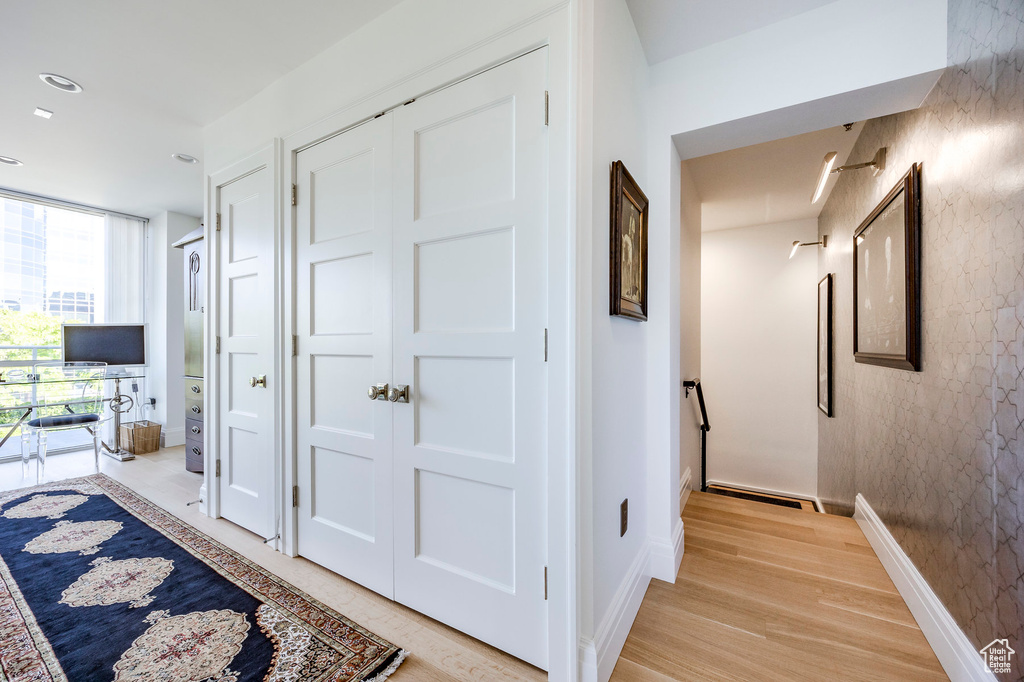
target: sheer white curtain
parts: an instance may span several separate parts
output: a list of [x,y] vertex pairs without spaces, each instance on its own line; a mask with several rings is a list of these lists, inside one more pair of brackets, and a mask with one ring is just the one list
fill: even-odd
[[145,220],[119,215],[107,214],[105,220],[105,284],[103,321],[108,322],[145,323]]

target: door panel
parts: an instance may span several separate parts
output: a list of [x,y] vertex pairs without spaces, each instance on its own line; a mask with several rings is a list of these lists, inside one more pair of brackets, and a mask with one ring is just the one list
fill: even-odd
[[271,172],[265,167],[219,188],[217,208],[221,221],[219,259],[219,286],[221,329],[219,414],[222,421],[218,432],[221,475],[219,479],[220,515],[264,537],[274,536],[275,521],[273,491],[273,401],[271,392],[266,387],[250,386],[250,378],[268,374],[272,366],[273,342],[272,287],[274,272],[271,254],[273,239],[273,186]]
[[411,404],[394,404],[395,522],[395,597],[399,601],[543,668],[547,663],[547,613],[544,591],[546,532],[546,374],[543,343],[546,323],[546,135],[544,121],[545,50],[540,50],[404,106],[395,112],[394,382],[411,384]]
[[296,298],[298,345],[297,371],[298,515],[298,553],[385,596],[393,597],[392,409],[389,401],[371,401],[366,394],[369,385],[390,382],[392,349],[391,211],[392,115],[386,115],[300,152],[296,161],[298,201],[296,217]]

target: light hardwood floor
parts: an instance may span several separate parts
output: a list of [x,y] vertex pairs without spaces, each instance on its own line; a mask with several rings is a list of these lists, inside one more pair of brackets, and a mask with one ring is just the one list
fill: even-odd
[[669,680],[821,680],[879,681],[948,680],[929,645],[857,524],[851,519],[694,492],[683,510],[685,552],[675,585],[653,580],[611,678],[613,682],[665,682]]
[[[410,655],[391,679],[397,682],[436,682],[445,681],[478,682],[484,680],[546,680],[546,674],[512,657],[401,605],[392,602],[309,561],[288,557],[266,546],[259,537],[225,520],[209,518],[198,511],[198,505],[186,507],[186,503],[197,499],[202,476],[184,471],[184,448],[176,446],[121,463],[101,455],[101,471],[133,489],[150,500],[323,602],[357,623],[409,651]],[[92,451],[90,452],[50,456],[47,462],[47,481],[93,474]],[[0,463],[0,491],[35,484],[34,461],[30,481],[23,481],[20,462]]]
[[[686,550],[675,585],[653,580],[614,672],[612,682],[665,682],[671,680],[947,680],[914,620],[854,520],[699,493],[692,493],[683,513]],[[265,546],[260,538],[225,520],[211,519],[185,503],[197,499],[201,476],[184,471],[183,447],[162,450],[123,464],[102,456],[100,470],[371,630],[412,652],[392,680],[431,681],[545,680],[545,673],[411,610],[383,598],[304,559],[291,559]],[[92,474],[92,453],[52,456],[47,463],[48,480]],[[0,489],[7,490],[35,483],[22,480],[20,463],[0,463]]]

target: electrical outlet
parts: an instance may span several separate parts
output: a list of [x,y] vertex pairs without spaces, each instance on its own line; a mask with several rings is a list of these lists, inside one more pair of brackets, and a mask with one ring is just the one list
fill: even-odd
[[627,530],[628,524],[628,498],[623,500],[620,506],[620,537],[624,536]]

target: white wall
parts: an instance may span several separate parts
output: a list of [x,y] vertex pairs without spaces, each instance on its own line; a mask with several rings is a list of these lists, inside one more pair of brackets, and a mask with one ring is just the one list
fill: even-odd
[[381,94],[398,88],[402,94],[386,106],[393,106],[422,92],[401,89],[402,84],[415,82],[415,77],[461,53],[469,52],[483,41],[500,33],[507,33],[538,15],[549,13],[565,4],[558,0],[517,0],[511,3],[492,0],[406,0],[268,86],[246,103],[204,129],[204,166],[211,174],[263,147],[274,137],[284,137],[328,117],[350,110],[357,118],[373,112],[362,112],[360,107]]
[[[581,12],[591,11],[587,39],[592,50],[592,91],[582,95],[580,106],[591,128],[580,136],[590,160],[589,174],[581,180],[590,196],[589,217],[581,219],[581,229],[588,230],[589,304],[579,314],[586,320],[589,358],[589,414],[583,419],[590,426],[589,451],[581,455],[589,459],[589,500],[583,501],[593,511],[581,540],[589,546],[588,559],[593,572],[581,589],[588,592],[580,630],[590,641],[583,653],[583,680],[608,679],[649,581],[648,568],[646,433],[648,402],[646,375],[648,323],[609,315],[610,167],[620,159],[643,190],[647,187],[646,116],[647,64],[625,0],[595,0],[582,6]],[[628,498],[628,531],[619,537],[620,503]]]
[[146,382],[146,397],[156,398],[156,405],[148,411],[146,417],[162,424],[161,434],[164,447],[184,444],[184,334],[183,251],[170,245],[200,226],[200,219],[173,212],[163,212],[150,219],[147,237],[147,276],[149,280],[147,290],[147,308],[149,339],[149,364]]
[[[671,135],[707,128],[792,106],[943,70],[946,65],[946,0],[838,0],[825,6],[657,64],[651,68],[651,102],[660,115],[671,121]],[[868,117],[861,112],[851,119],[848,105],[832,113],[837,120],[803,132]],[[732,147],[683,151],[686,159]],[[766,129],[764,141],[785,136]],[[919,105],[925,91],[903,108]],[[741,140],[734,147],[755,143],[750,140]],[[871,116],[903,110],[891,109]],[[860,100],[873,101],[862,94]]]
[[[701,255],[702,241],[701,200],[686,162],[681,162],[680,203],[681,220],[680,231],[680,371],[682,379],[702,378],[701,330],[702,316],[701,300],[702,284],[702,270]],[[701,419],[696,394],[691,392],[689,398],[680,401],[680,416],[679,471],[682,484],[688,469],[690,474],[689,487],[699,487],[700,475],[700,436],[699,427]]]
[[817,242],[817,219],[804,220],[710,232],[702,234],[701,305],[702,380],[712,430],[708,435],[708,480],[811,497],[816,495],[818,414],[816,396],[817,247],[802,247],[792,259],[788,258],[792,241]]

